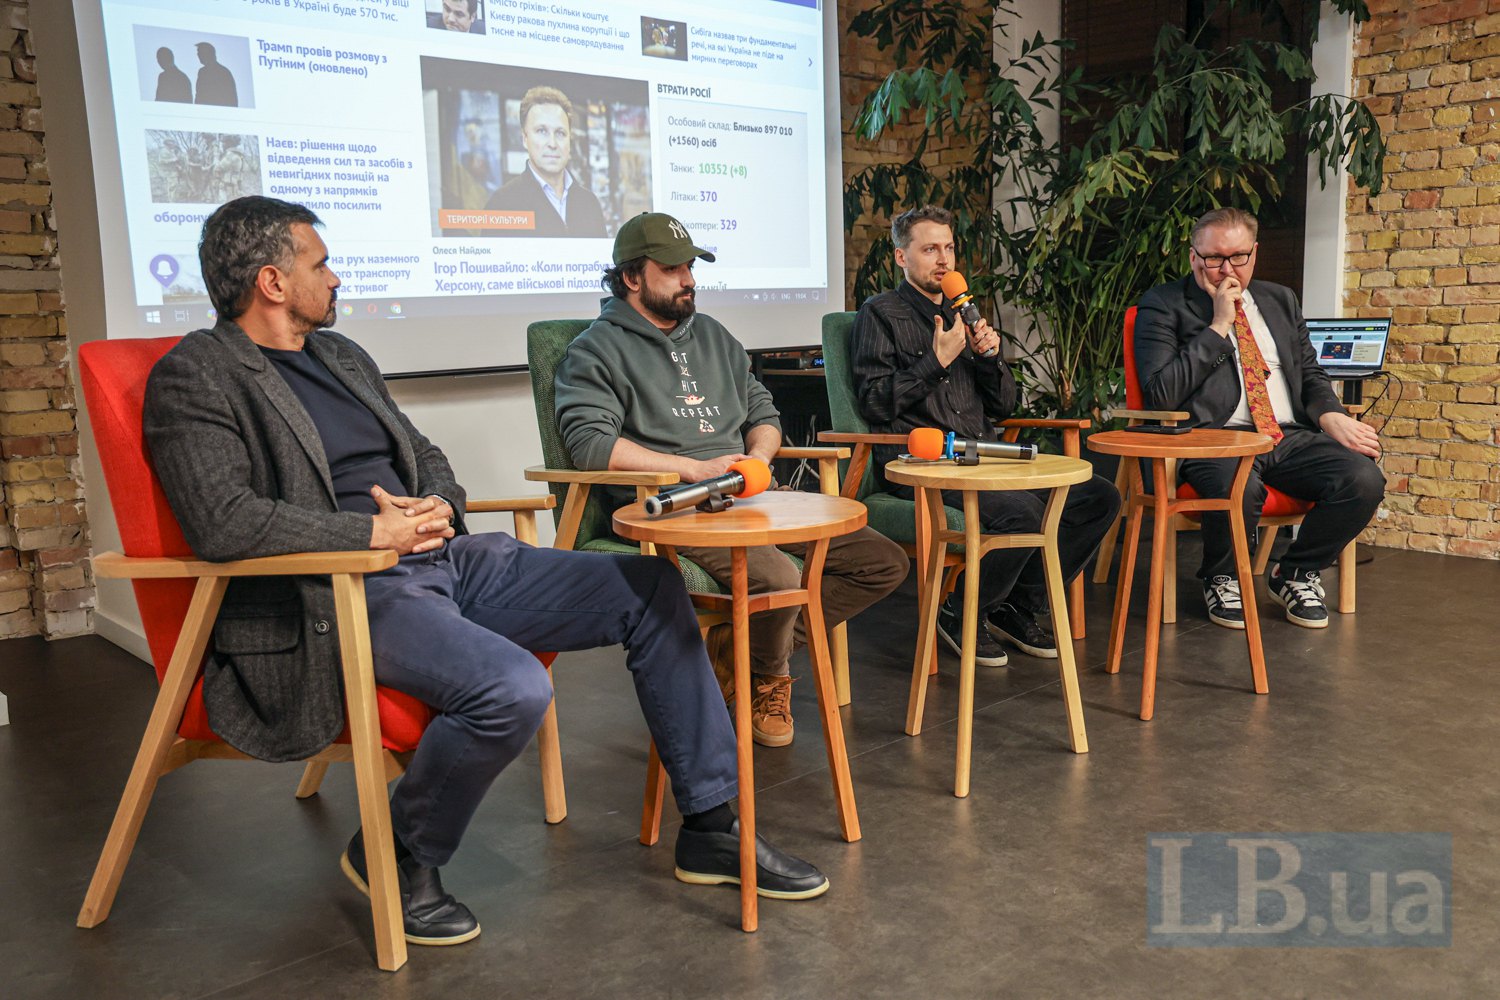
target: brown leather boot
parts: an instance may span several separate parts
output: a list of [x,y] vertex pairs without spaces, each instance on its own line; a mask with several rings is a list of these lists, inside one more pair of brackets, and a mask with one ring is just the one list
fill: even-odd
[[758,744],[770,747],[788,746],[793,740],[794,731],[790,703],[790,691],[793,679],[786,675],[751,674],[753,694],[751,708],[752,739]]

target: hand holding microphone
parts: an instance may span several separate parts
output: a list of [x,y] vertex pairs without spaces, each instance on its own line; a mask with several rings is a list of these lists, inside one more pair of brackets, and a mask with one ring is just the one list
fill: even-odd
[[746,458],[732,464],[724,474],[693,484],[677,486],[645,499],[644,508],[648,517],[655,518],[674,511],[694,507],[716,512],[732,507],[734,497],[749,497],[764,491],[771,483],[771,472],[767,463],[758,459]]
[[[976,350],[982,357],[993,358],[998,356],[1000,347],[998,337],[988,326],[973,301],[973,296],[963,275],[955,271],[949,271],[941,278],[942,293],[952,301],[953,306],[970,331],[971,342],[976,343]],[[985,333],[994,339],[985,349],[978,348],[977,343],[987,340]]]
[[977,464],[979,457],[989,457],[1033,461],[1037,455],[1036,445],[1004,442],[988,442],[957,438],[953,432],[944,432],[936,428],[919,428],[910,432],[908,436],[908,451],[913,457],[929,460],[953,460],[961,464]]

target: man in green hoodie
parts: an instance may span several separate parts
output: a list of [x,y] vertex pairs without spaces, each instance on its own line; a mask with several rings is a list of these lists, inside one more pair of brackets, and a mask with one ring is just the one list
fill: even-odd
[[[696,247],[681,222],[663,213],[643,213],[621,226],[603,283],[611,292],[598,319],[573,342],[556,373],[554,385],[558,425],[576,466],[584,470],[675,471],[686,484],[720,475],[734,462],[751,457],[770,462],[782,442],[779,415],[768,390],[752,376],[747,351],[720,323],[695,311],[694,261],[715,261],[714,254]],[[907,574],[908,560],[900,547],[870,528],[832,539],[824,569],[823,604],[828,627],[852,617],[894,590]],[[805,640],[804,625],[796,607],[756,615],[751,624],[752,732],[757,744],[787,746],[793,738],[788,657]],[[801,575],[786,553],[802,556],[803,545],[749,549],[748,568],[752,591],[797,588]],[[727,549],[679,548],[679,554],[699,564],[723,586],[730,585],[730,557]],[[722,683],[727,681],[721,656],[714,659]]]

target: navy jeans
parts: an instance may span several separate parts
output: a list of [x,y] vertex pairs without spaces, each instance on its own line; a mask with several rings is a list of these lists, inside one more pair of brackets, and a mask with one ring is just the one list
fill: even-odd
[[531,651],[569,651],[622,643],[645,719],[670,778],[681,813],[702,812],[735,798],[737,789],[736,743],[730,720],[707,657],[680,573],[663,558],[582,553],[530,547],[502,533],[458,536],[438,552],[403,557],[393,569],[366,578],[376,680],[419,699],[439,713],[426,730],[391,800],[395,832],[420,863],[439,867],[450,859],[482,798],[498,774],[519,755],[539,727],[553,694],[545,670]]

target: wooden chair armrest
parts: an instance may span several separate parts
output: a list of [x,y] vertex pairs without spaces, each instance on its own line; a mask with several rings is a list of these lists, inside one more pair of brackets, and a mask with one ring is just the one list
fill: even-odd
[[818,441],[830,444],[903,445],[907,443],[908,435],[902,434],[868,433],[826,431],[818,433]]
[[1191,413],[1183,411],[1155,410],[1141,410],[1121,408],[1110,410],[1111,417],[1119,419],[1131,419],[1160,422],[1174,424],[1181,421],[1191,419]]
[[518,511],[531,511],[552,509],[556,507],[556,498],[551,493],[540,496],[471,500],[466,504],[465,512],[470,514],[479,513],[494,513]]
[[851,452],[849,448],[796,447],[780,447],[775,456],[776,458],[797,459],[832,459],[842,460],[850,458]]
[[123,579],[156,579],[256,576],[343,574],[368,574],[391,568],[399,557],[393,549],[296,553],[275,556],[224,562],[215,562],[169,557],[128,557],[115,551],[98,554],[93,561],[96,575],[102,578]]
[[552,469],[542,466],[535,466],[524,469],[524,478],[529,481],[555,483],[578,483],[629,486],[664,486],[676,484],[681,480],[676,473],[662,472],[591,471]]
[[997,426],[1003,428],[1069,429],[1089,429],[1092,425],[1092,420],[1085,418],[1011,418],[999,422]]

